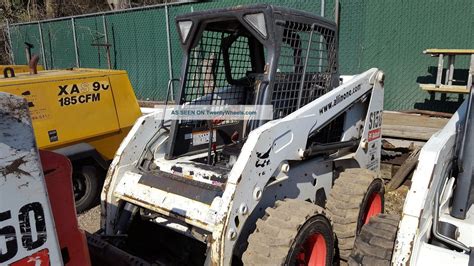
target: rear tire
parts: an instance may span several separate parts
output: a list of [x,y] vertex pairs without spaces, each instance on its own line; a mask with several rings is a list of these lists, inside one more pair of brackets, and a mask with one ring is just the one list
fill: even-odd
[[371,218],[368,224],[363,226],[359,235],[356,239],[354,247],[348,262],[350,266],[361,265],[390,265],[397,232],[398,226],[400,220],[398,215],[380,214]]
[[325,206],[333,219],[334,229],[337,239],[337,251],[340,259],[347,260],[351,253],[355,239],[363,225],[367,223],[371,217],[384,212],[384,187],[383,180],[377,177],[376,173],[366,169],[354,168],[342,172],[332,188]]
[[334,250],[334,237],[330,220],[325,215],[324,210],[320,207],[308,202],[290,199],[276,202],[275,208],[266,208],[266,215],[261,219],[257,221],[257,226],[254,232],[249,236],[247,249],[242,256],[242,260],[245,265],[332,265]]
[[86,165],[82,166],[80,165],[76,168],[74,168],[73,175],[73,183],[74,195],[77,214],[83,212],[89,209],[97,204],[101,190],[101,183],[99,179],[99,170],[94,166],[90,165]]

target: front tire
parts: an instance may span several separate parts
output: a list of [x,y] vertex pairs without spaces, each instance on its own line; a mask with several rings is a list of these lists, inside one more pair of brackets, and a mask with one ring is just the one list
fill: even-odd
[[332,188],[327,201],[326,207],[333,220],[335,233],[337,238],[337,248],[339,257],[344,260],[347,260],[353,247],[355,239],[363,225],[369,222],[370,218],[384,211],[384,187],[383,180],[377,177],[376,173],[366,169],[354,168],[342,172]]
[[359,235],[356,239],[355,244],[348,262],[350,266],[363,265],[385,265],[390,266],[395,242],[400,218],[396,215],[380,214],[371,218],[368,224],[363,226]]
[[74,196],[77,214],[83,212],[89,209],[98,203],[99,196],[101,191],[101,183],[99,179],[99,170],[95,166],[89,165],[81,165],[74,169],[73,174],[73,182]]
[[276,202],[275,208],[267,208],[265,217],[257,221],[257,226],[254,232],[250,235],[248,240],[249,244],[242,257],[244,265],[332,265],[334,246],[334,237],[330,220],[326,216],[322,208],[306,201],[287,199],[288,200]]

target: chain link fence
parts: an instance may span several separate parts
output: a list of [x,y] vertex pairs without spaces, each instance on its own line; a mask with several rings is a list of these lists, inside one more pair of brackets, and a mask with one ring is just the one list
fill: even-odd
[[[16,64],[26,64],[24,49],[25,42],[31,43],[34,47],[31,52],[40,55],[40,62],[48,69],[80,67],[123,69],[127,70],[138,99],[163,101],[166,95],[168,80],[180,77],[182,53],[174,20],[176,15],[190,12],[230,6],[263,3],[268,3],[307,11],[334,20],[335,0],[301,0],[297,1],[277,0],[221,0],[217,1],[193,2],[153,6],[127,10],[94,14],[36,22],[10,25],[10,35]],[[451,110],[459,104],[459,95],[445,95],[443,99],[431,99],[429,95],[418,88],[417,82],[429,80],[432,75],[431,70],[437,61],[421,53],[426,48],[473,48],[474,40],[474,2],[470,0],[460,0],[455,2],[426,0],[397,2],[389,0],[340,0],[339,63],[339,68],[342,74],[356,74],[373,67],[383,69],[387,75],[385,105],[388,110],[420,108],[424,109]],[[461,57],[456,63],[457,66],[467,65]]]
[[[26,64],[26,56],[24,52],[25,42],[33,44],[32,53],[40,55],[40,64],[44,65],[46,69],[56,69],[78,67],[123,69],[127,70],[138,99],[161,101],[165,99],[168,82],[172,77],[180,77],[182,53],[174,21],[176,15],[189,12],[236,5],[237,1],[209,1],[202,3],[184,3],[152,6],[116,12],[109,12],[34,22],[14,24],[10,29],[13,48],[15,56],[15,64]],[[298,1],[294,3],[287,1],[272,1],[276,4],[321,13],[321,2],[309,1]],[[324,0],[328,5],[326,12],[333,15],[333,0]],[[237,4],[248,4],[263,3],[268,1],[253,1],[243,0]]]

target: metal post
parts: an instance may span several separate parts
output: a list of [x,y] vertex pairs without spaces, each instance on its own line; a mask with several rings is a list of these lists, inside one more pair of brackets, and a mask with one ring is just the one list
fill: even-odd
[[79,55],[77,43],[77,38],[76,34],[75,21],[74,17],[71,18],[72,30],[74,45],[75,55],[76,63],[76,67],[80,67]]
[[11,36],[10,25],[8,19],[5,19],[6,23],[8,40],[10,51],[11,64],[15,65],[15,61],[13,49]]
[[[335,49],[338,50],[339,46],[339,38],[340,26],[339,22],[340,12],[339,13],[340,5],[339,0],[335,0],[335,14],[336,32],[336,45]],[[337,55],[333,56],[335,57],[336,67],[339,68],[338,64]]]
[[443,67],[444,63],[443,59],[444,55],[443,54],[439,54],[438,66],[436,80],[436,87],[440,87],[442,78]]
[[[167,42],[168,56],[168,60],[169,76],[169,80],[173,80],[173,72],[172,57],[171,44],[170,29],[169,16],[169,12],[167,2],[165,2],[165,6],[166,26]],[[174,101],[174,87],[172,83],[171,86],[171,97]]]
[[107,24],[106,20],[105,15],[102,15],[103,24],[104,34],[105,43],[107,46],[106,45],[107,54],[108,68],[111,69],[112,69],[111,61],[110,48],[108,40]]
[[40,42],[42,57],[43,64],[46,70],[47,69],[48,69],[46,60],[45,55],[45,49],[44,45],[43,34],[41,24],[42,23],[38,22],[39,34],[40,38]]
[[[323,47],[323,43],[324,39],[322,34],[320,37],[319,52],[319,72],[322,72],[323,50],[322,52]],[[323,17],[325,16],[325,0],[321,0],[321,13],[320,11],[321,17]]]

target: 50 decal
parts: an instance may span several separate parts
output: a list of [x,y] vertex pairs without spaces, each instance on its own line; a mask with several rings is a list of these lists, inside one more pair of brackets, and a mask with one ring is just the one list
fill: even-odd
[[89,103],[90,102],[96,102],[100,101],[101,97],[101,91],[107,91],[111,86],[106,82],[102,82],[97,81],[93,82],[87,82],[80,84],[72,84],[60,85],[58,86],[59,90],[58,94],[59,98],[58,101],[61,107],[72,105]]
[[25,205],[18,210],[18,220],[20,232],[19,233],[20,239],[17,238],[17,233],[15,227],[11,225],[1,226],[6,222],[12,219],[12,211],[10,210],[4,212],[0,212],[0,264],[5,262],[16,256],[21,245],[26,251],[34,250],[43,246],[47,239],[46,225],[44,211],[40,202],[34,202]]

